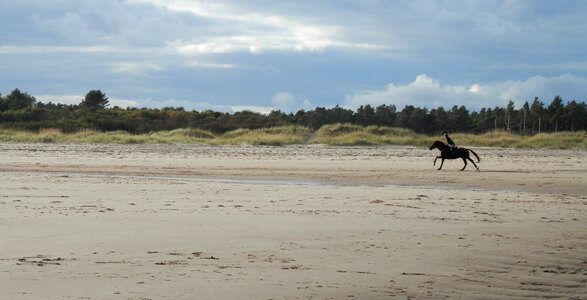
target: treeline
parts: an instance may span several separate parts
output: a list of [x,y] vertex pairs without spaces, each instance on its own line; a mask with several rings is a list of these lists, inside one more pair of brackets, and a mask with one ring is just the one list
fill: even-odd
[[87,129],[102,131],[115,131],[120,130],[138,134],[164,130],[171,130],[181,128],[197,128],[217,133],[222,133],[241,128],[253,129],[295,124],[315,129],[327,124],[348,123],[365,126],[372,125],[406,128],[422,134],[437,134],[443,132],[481,133],[500,130],[522,134],[535,134],[543,132],[574,131],[587,130],[587,106],[584,102],[570,101],[565,103],[559,95],[546,104],[536,97],[530,104],[527,100],[522,107],[517,108],[511,100],[506,107],[483,108],[479,111],[470,111],[463,105],[446,109],[442,107],[430,109],[408,105],[399,110],[395,105],[361,106],[356,111],[336,106],[332,108],[318,107],[313,110],[301,110],[295,113],[286,113],[276,110],[266,115],[249,111],[236,112],[232,114],[208,110],[204,111],[187,111],[183,108],[166,107],[161,109],[145,108],[130,108],[110,107],[108,97],[99,90],[91,90],[80,103],[71,105],[39,102],[31,95],[16,89],[7,95],[0,95],[0,127],[13,129],[36,130],[47,128],[55,128],[67,133]]

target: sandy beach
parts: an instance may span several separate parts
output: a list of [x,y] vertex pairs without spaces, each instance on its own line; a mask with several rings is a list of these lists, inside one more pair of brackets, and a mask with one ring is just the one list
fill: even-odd
[[462,161],[446,161],[440,172],[431,164],[438,152],[416,147],[328,147],[319,145],[274,147],[183,145],[104,145],[0,144],[0,299],[456,299],[587,299],[587,151],[473,148],[481,156],[478,173],[471,164],[461,173]]

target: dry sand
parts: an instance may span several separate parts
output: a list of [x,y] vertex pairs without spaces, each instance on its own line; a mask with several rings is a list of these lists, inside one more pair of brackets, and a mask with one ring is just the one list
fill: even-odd
[[529,299],[542,298],[587,299],[587,151],[522,150],[475,148],[481,159],[479,173],[471,165],[461,173],[462,161],[446,161],[442,172],[431,165],[436,152],[412,147],[338,147],[308,146],[274,147],[166,145],[75,145],[1,144],[0,149],[0,299],[428,299],[451,298],[474,299]]

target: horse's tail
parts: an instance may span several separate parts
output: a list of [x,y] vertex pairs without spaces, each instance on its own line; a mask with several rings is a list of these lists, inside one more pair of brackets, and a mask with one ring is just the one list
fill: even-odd
[[479,163],[480,162],[480,158],[479,157],[473,150],[469,149],[466,149],[469,151],[474,154],[474,155],[477,159]]

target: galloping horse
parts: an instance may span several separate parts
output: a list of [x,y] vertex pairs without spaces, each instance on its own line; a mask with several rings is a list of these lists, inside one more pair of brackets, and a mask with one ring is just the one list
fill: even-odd
[[467,160],[471,161],[479,172],[479,169],[473,160],[469,157],[469,152],[473,153],[476,158],[480,163],[480,159],[478,156],[473,150],[465,148],[456,148],[452,150],[449,146],[440,141],[436,141],[430,146],[430,150],[437,148],[441,152],[440,156],[437,156],[434,161],[434,166],[438,158],[442,159],[441,160],[441,164],[438,170],[441,170],[445,159],[454,159],[461,158],[465,164],[461,171],[465,169],[467,165]]

